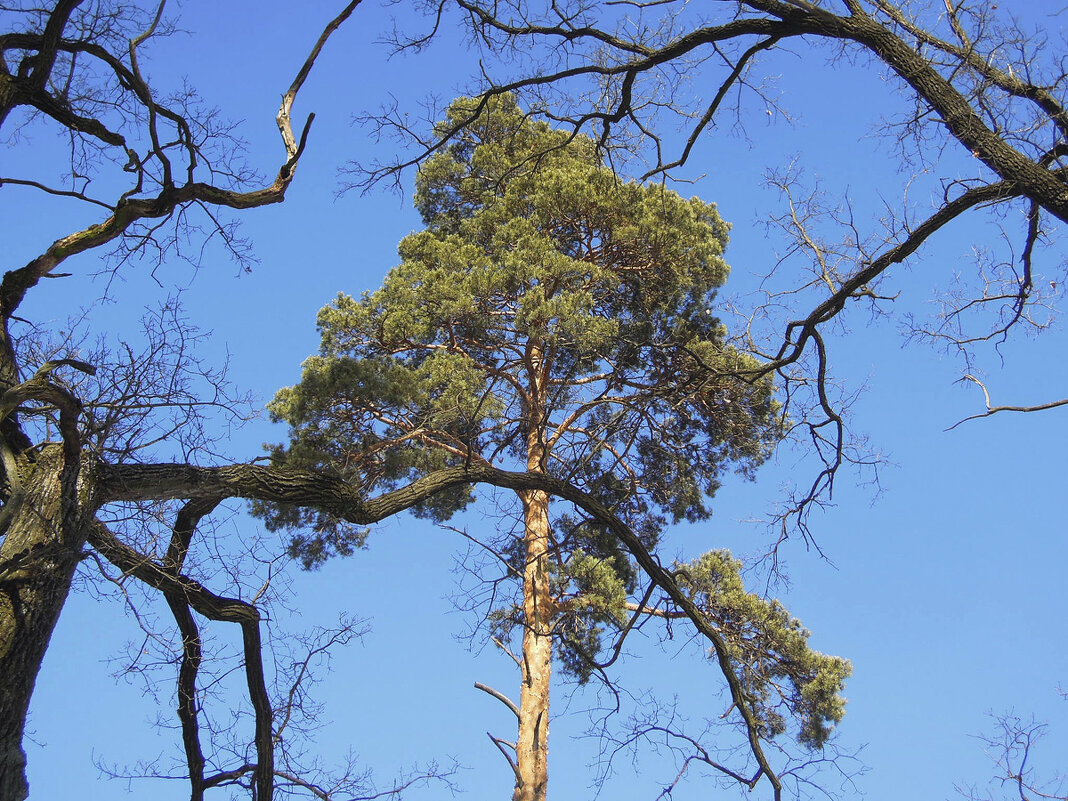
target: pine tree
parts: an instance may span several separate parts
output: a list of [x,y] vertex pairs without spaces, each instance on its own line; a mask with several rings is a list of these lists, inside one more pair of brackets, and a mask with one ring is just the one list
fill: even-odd
[[[301,384],[281,390],[269,408],[291,426],[291,442],[273,453],[280,463],[331,471],[375,489],[395,487],[448,464],[487,464],[558,477],[602,499],[652,548],[666,523],[705,519],[724,470],[749,474],[768,456],[780,433],[772,382],[756,377],[759,363],[725,343],[725,329],[712,312],[715,293],[729,275],[722,255],[729,231],[712,204],[682,197],[664,187],[623,181],[603,164],[592,141],[526,118],[506,95],[454,144],[425,163],[418,174],[415,201],[427,228],[406,237],[399,246],[400,264],[389,273],[382,288],[357,300],[343,293],[319,312],[321,352],[306,361]],[[524,491],[518,536],[501,552],[522,587],[515,604],[492,613],[503,635],[521,631],[519,729],[515,752],[516,799],[531,801],[546,797],[550,670],[554,656],[580,681],[588,677],[605,630],[621,628],[638,575],[629,558],[605,530],[582,518],[556,513],[544,491]],[[315,531],[295,538],[294,549],[308,564],[351,549],[364,535],[319,512],[269,509],[269,522]],[[474,500],[473,487],[436,497],[418,512],[442,521]],[[452,125],[475,100],[455,100],[442,127]]]

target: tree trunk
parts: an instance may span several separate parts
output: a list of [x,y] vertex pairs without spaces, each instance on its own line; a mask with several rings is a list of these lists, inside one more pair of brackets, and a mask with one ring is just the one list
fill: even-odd
[[548,569],[549,553],[548,496],[542,490],[524,493],[523,500],[525,522],[524,535],[526,559],[523,576],[523,604],[525,625],[522,648],[522,680],[517,751],[518,783],[513,797],[514,801],[545,801],[547,786],[547,745],[549,722],[549,701],[552,642],[551,636],[552,614]]
[[26,758],[22,743],[28,707],[45,652],[66,599],[87,531],[79,519],[76,465],[65,468],[60,446],[50,446],[38,455],[37,463],[27,468],[24,494],[13,493],[3,510],[9,525],[0,547],[0,801],[21,801],[29,795],[25,772]]
[[[523,609],[524,631],[522,650],[520,712],[516,745],[517,779],[513,801],[545,801],[547,792],[547,765],[553,612],[551,596],[549,565],[550,530],[548,516],[549,495],[540,489],[519,493],[523,504],[525,559],[523,573]],[[530,379],[527,403],[527,473],[544,473],[548,455],[545,436],[545,389],[548,372],[543,347],[533,341],[528,352]]]

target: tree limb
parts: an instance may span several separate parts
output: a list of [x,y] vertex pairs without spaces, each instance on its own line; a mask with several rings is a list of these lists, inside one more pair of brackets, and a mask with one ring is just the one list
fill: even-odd
[[479,682],[475,682],[474,687],[490,695],[498,700],[512,711],[516,718],[520,719],[520,711],[518,706],[510,699],[502,693],[486,685]]
[[[272,710],[265,680],[260,632],[260,613],[256,607],[241,600],[217,595],[193,579],[169,569],[124,544],[98,520],[90,526],[88,543],[122,571],[163,592],[169,603],[187,609],[175,616],[184,620],[190,606],[208,619],[236,623],[241,627],[246,679],[250,701],[254,709],[255,731],[254,738],[257,762],[254,766],[256,797],[264,801],[272,799],[274,778],[274,754],[272,732]],[[183,738],[195,736],[195,720],[190,727],[183,718]],[[208,785],[201,775],[193,785],[204,787]],[[187,681],[194,667],[191,663],[186,676]],[[187,683],[182,689],[191,690]],[[187,739],[187,757],[190,744]],[[195,718],[195,708],[191,713]]]
[[992,405],[988,389],[985,384],[971,374],[967,374],[960,380],[968,380],[978,385],[981,389],[984,395],[986,407],[986,411],[966,417],[944,430],[950,431],[971,420],[987,417],[1003,411],[1027,413],[1043,411],[1068,405],[1068,398],[1058,400],[1041,404],[1026,406],[1003,405],[997,406]]
[[[761,746],[761,730],[742,685],[731,664],[727,641],[632,530],[599,501],[572,485],[544,474],[503,471],[486,465],[459,466],[436,471],[405,487],[365,500],[359,491],[341,480],[313,472],[248,465],[208,468],[180,465],[104,465],[100,469],[101,498],[116,500],[172,499],[223,496],[320,507],[355,524],[371,524],[414,505],[447,488],[467,484],[483,483],[516,491],[543,491],[572,503],[602,524],[623,544],[653,582],[667,594],[712,646],[734,703],[745,724],[750,750],[761,769],[750,786],[766,775],[778,800],[781,796],[782,784]],[[229,599],[221,599],[185,577],[174,578],[150,561],[117,547],[114,538],[97,538],[107,557],[114,553],[141,572],[150,586],[172,586],[176,580],[189,595],[191,605],[200,612],[197,602],[224,620],[250,623],[255,609]]]

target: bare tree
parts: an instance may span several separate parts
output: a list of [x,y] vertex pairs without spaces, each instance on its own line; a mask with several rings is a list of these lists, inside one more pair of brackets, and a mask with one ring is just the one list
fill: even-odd
[[[0,707],[0,798],[17,800],[26,796],[22,739],[28,702],[49,640],[88,540],[118,560],[148,561],[114,538],[97,512],[115,497],[100,484],[108,465],[139,469],[137,451],[162,439],[197,450],[196,408],[231,402],[222,396],[193,399],[179,380],[190,363],[180,352],[172,375],[154,374],[163,351],[180,346],[165,337],[139,359],[129,358],[98,381],[96,399],[79,395],[77,375],[92,376],[98,367],[62,347],[42,362],[39,349],[18,345],[40,332],[19,314],[24,299],[73,256],[109,246],[117,267],[132,253],[153,253],[162,260],[194,214],[199,214],[241,255],[229,224],[218,216],[219,209],[242,210],[283,201],[308,137],[312,115],[297,136],[290,123],[291,108],[329,35],[354,12],[359,0],[350,3],[326,27],[283,96],[277,119],[284,149],[274,181],[256,186],[234,157],[232,138],[188,93],[167,101],[146,81],[138,60],[149,41],[171,31],[164,2],[144,7],[64,0],[50,4],[4,4],[0,37],[0,125],[10,138],[32,122],[65,132],[69,138],[68,180],[58,186],[39,178],[4,174],[0,179],[5,191],[36,191],[69,198],[99,212],[98,222],[59,238],[24,265],[9,267],[0,282],[0,447],[3,507],[0,511]],[[191,605],[206,615],[242,624],[248,654],[257,646],[259,616],[254,607],[216,596],[198,585],[181,583],[182,554],[198,520],[225,496],[220,494],[185,507],[178,518],[164,567],[144,580],[175,590],[166,595],[182,626]],[[271,797],[270,718],[250,673],[250,692],[258,710],[257,742],[261,767],[256,772],[259,798]]]
[[996,769],[985,790],[973,783],[956,785],[959,794],[970,801],[994,801],[998,799],[1017,799],[1021,801],[1039,801],[1043,799],[1062,801],[1068,797],[1068,777],[1062,772],[1052,776],[1044,775],[1035,766],[1037,745],[1048,733],[1048,725],[1033,718],[1026,719],[1014,713],[991,716],[994,722],[993,731],[978,738]]

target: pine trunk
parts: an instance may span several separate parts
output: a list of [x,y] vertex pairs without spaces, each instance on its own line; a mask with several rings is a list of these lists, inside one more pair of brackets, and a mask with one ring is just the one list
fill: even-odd
[[69,592],[71,582],[85,537],[79,521],[75,469],[65,469],[60,447],[52,446],[41,453],[27,476],[25,494],[10,496],[4,509],[8,527],[0,547],[0,801],[21,801],[29,795],[25,773],[26,757],[22,747],[26,718],[32,693],[49,641]]
[[525,493],[523,500],[525,520],[524,532],[526,559],[523,578],[524,634],[522,648],[522,680],[517,751],[518,780],[513,801],[545,801],[547,786],[547,745],[549,722],[549,698],[552,651],[551,629],[552,617],[548,567],[549,528],[548,523],[548,497],[543,491]]
[[[545,801],[547,793],[547,766],[553,611],[549,578],[550,534],[548,514],[549,495],[542,491],[529,491],[520,494],[523,503],[525,560],[523,574],[523,617],[525,626],[522,647],[520,711],[516,753],[517,759],[517,783],[513,797],[514,801]],[[528,353],[530,378],[527,412],[527,473],[544,473],[547,458],[545,435],[545,385],[547,373],[544,352],[540,344],[532,343]]]

